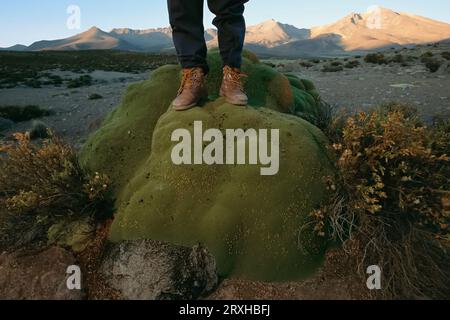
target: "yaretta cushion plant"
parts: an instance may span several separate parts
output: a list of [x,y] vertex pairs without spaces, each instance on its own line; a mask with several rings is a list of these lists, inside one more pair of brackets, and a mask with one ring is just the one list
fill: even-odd
[[[180,80],[180,68],[176,66],[165,66],[153,72],[149,80],[130,86],[121,105],[108,116],[100,130],[89,139],[81,152],[80,161],[86,169],[108,174],[113,181],[117,212],[110,234],[110,240],[115,241],[142,239],[160,240],[190,246],[200,242],[207,246],[216,258],[220,274],[267,281],[296,280],[310,275],[320,265],[326,245],[324,240],[315,235],[308,218],[311,211],[321,205],[328,195],[325,179],[335,173],[326,147],[328,140],[318,128],[294,114],[305,112],[313,116],[318,103],[318,94],[311,82],[301,80],[292,75],[286,76],[263,64],[251,53],[245,52],[243,70],[248,75],[246,90],[249,96],[249,107],[235,107],[218,96],[221,77],[221,62],[217,52],[212,52],[208,58],[211,70],[207,80],[211,99],[200,107],[184,112],[174,112],[169,105],[176,95]],[[194,136],[194,122],[201,122],[204,130],[215,128],[224,131],[228,129],[279,130],[279,169],[275,175],[261,175],[259,166],[249,164],[241,165],[176,165],[171,156],[176,142],[171,141],[171,136],[177,129],[185,129]]]

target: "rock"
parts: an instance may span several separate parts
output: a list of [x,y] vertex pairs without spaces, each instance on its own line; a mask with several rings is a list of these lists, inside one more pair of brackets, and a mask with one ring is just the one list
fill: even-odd
[[79,290],[68,290],[66,283],[68,275],[66,273],[68,267],[77,264],[73,255],[64,249],[56,247],[53,247],[36,255],[22,255],[18,253],[14,253],[10,254],[4,253],[0,256],[0,300],[80,300],[84,298],[84,293]]
[[5,131],[11,129],[14,125],[15,123],[12,121],[11,120],[0,117],[0,132]]
[[109,243],[106,248],[104,258],[100,271],[109,287],[120,292],[122,298],[128,300],[165,300],[196,299],[212,291],[217,285],[218,281],[215,260],[207,250],[200,245],[188,248],[150,240],[142,240],[140,241],[127,241],[119,243]]
[[395,88],[403,89],[403,90],[416,87],[415,85],[411,84],[402,83],[400,84],[393,84],[389,86]]
[[[131,85],[121,106],[112,112],[103,123],[101,128],[88,140],[81,151],[80,162],[87,171],[106,173],[113,181],[117,212],[109,239],[116,242],[127,240],[152,239],[189,247],[196,243],[204,243],[216,259],[220,276],[232,275],[263,281],[295,280],[313,274],[321,263],[326,244],[311,228],[309,214],[326,200],[329,194],[325,181],[327,177],[334,175],[331,157],[327,149],[328,140],[318,128],[306,121],[289,113],[314,115],[318,93],[311,82],[280,74],[267,66],[245,59],[244,70],[248,74],[247,87],[250,103],[249,107],[236,107],[217,97],[222,76],[219,54],[209,55],[211,71],[207,82],[212,101],[186,112],[173,112],[170,105],[178,90],[180,69],[176,66],[165,66],[153,72],[150,80]],[[260,176],[260,165],[175,165],[171,159],[171,152],[176,143],[171,142],[171,134],[177,129],[186,129],[192,134],[194,121],[202,121],[204,128],[229,129],[278,129],[280,134],[280,170],[276,176]]]

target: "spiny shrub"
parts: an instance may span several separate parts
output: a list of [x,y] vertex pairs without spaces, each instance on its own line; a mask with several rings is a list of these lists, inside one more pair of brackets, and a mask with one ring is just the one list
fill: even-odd
[[429,52],[426,52],[421,55],[421,59],[425,59],[434,57],[434,55],[431,51],[427,51]]
[[24,85],[32,88],[41,88],[43,84],[40,80],[36,79],[29,79],[24,82]]
[[345,251],[356,260],[361,276],[369,265],[379,265],[383,272],[382,298],[444,298],[450,295],[450,214],[444,207],[450,197],[450,161],[449,155],[450,126],[428,128],[422,124],[410,109],[400,104],[383,106],[368,113],[363,112],[348,118],[340,128],[342,134],[331,137],[334,141],[333,148],[337,155],[338,183],[329,181],[330,190],[334,191],[334,195],[328,205],[312,213],[312,217],[317,221],[316,230],[320,235],[328,236],[343,244]]
[[5,142],[0,142],[0,232],[2,236],[0,240],[0,247],[6,249],[26,246],[32,244],[45,243],[48,229],[57,222],[65,221],[70,222],[82,217],[98,218],[104,213],[108,215],[110,182],[106,176],[99,174],[87,175],[81,170],[75,153],[70,146],[63,143],[51,133],[49,138],[40,145],[35,144],[30,141],[30,135],[26,134],[15,134],[15,141]]
[[307,68],[309,68],[313,66],[314,65],[310,62],[306,61],[302,61],[298,64],[300,64],[300,66]]
[[327,64],[329,65],[324,65],[323,69],[322,67],[322,72],[339,72],[344,70],[344,67],[341,65],[335,65]]
[[68,84],[67,83],[67,88],[77,88],[81,87],[88,86],[92,85],[92,77],[89,75],[83,75],[75,79],[70,80]]
[[385,55],[381,53],[370,53],[365,56],[364,60],[366,63],[379,64],[387,64],[388,60],[387,62]]
[[44,109],[38,106],[32,105],[26,106],[0,106],[0,117],[8,119],[17,122],[29,121],[30,120],[47,116],[49,116],[53,113],[51,111]]
[[406,61],[405,57],[401,54],[397,54],[393,56],[390,60],[390,62],[403,64],[403,63],[407,62]]
[[[435,116],[433,120],[433,124],[434,134],[435,138],[433,142],[433,150],[436,150],[443,154],[450,155],[450,146],[449,142],[450,134],[450,116]],[[447,199],[450,200],[450,197]]]
[[438,71],[442,64],[443,63],[439,60],[435,58],[428,57],[426,58],[422,58],[422,61],[425,65],[428,70],[433,73],[437,71]]
[[360,62],[357,60],[350,60],[352,61],[348,61],[344,66],[346,68],[351,69],[356,68],[360,66]]
[[49,138],[49,129],[47,125],[43,122],[38,120],[33,120],[32,125],[29,131],[30,138],[31,140],[38,139],[42,139]]
[[89,98],[87,99],[92,100],[96,100],[103,99],[103,96],[99,94],[94,93],[94,94],[89,95]]
[[450,60],[450,52],[448,51],[444,51],[446,52],[442,52],[441,55],[444,59],[449,60]]
[[335,113],[335,106],[332,105],[321,99],[319,99],[317,106],[316,113],[314,116],[310,116],[307,114],[302,115],[302,118],[313,124],[324,132],[330,128],[333,120],[333,116]]
[[273,63],[268,61],[264,61],[266,62],[263,62],[263,64],[268,66],[272,68],[276,68],[276,65]]

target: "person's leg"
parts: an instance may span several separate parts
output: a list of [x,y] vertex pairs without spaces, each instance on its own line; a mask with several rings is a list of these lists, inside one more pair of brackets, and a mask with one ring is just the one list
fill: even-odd
[[209,8],[216,16],[213,23],[218,29],[219,46],[224,65],[234,68],[240,68],[242,61],[242,52],[245,38],[246,28],[245,20],[243,14],[245,9],[244,4],[249,0],[208,0],[208,4]]
[[204,36],[203,13],[204,0],[168,0],[168,6],[170,22],[173,32],[173,39],[180,64],[184,68],[202,67],[206,74],[208,71],[206,60],[207,49]]
[[209,8],[216,16],[213,22],[218,29],[218,33],[220,53],[224,64],[222,86],[221,84],[220,95],[226,99],[230,103],[236,105],[246,105],[248,102],[248,98],[244,91],[244,86],[242,82],[243,75],[240,70],[242,62],[242,54],[246,30],[245,20],[243,15],[245,8],[244,4],[249,0],[208,0],[208,4]]
[[172,103],[173,108],[178,111],[182,111],[187,110],[195,106],[199,101],[207,96],[207,89],[205,83],[205,76],[208,72],[208,68],[206,60],[207,49],[204,36],[203,13],[204,0],[168,0],[168,6],[170,22],[173,33],[173,39],[179,61],[183,69],[182,74],[183,72],[180,88],[177,96]]

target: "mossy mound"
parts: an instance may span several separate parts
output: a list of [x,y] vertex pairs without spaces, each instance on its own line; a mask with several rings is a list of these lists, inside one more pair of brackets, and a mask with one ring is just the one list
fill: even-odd
[[[249,76],[247,87],[251,107],[234,107],[220,98],[186,112],[174,112],[169,107],[171,100],[175,97],[179,83],[179,66],[165,66],[155,71],[149,80],[131,86],[121,106],[111,113],[99,131],[91,137],[82,150],[80,160],[84,168],[108,174],[115,183],[114,190],[116,198],[117,214],[110,235],[112,241],[147,239],[171,242],[180,245],[190,246],[203,242],[216,257],[220,274],[224,276],[234,275],[251,279],[271,281],[300,279],[311,274],[321,262],[325,246],[324,241],[317,237],[308,225],[308,214],[322,203],[328,194],[324,180],[326,176],[333,175],[332,165],[325,147],[327,140],[320,130],[301,118],[279,112],[294,107],[295,93],[288,78],[257,62],[245,59],[244,70]],[[170,152],[177,143],[171,141],[172,131],[183,128],[193,132],[194,121],[202,121],[204,129],[280,129],[280,170],[276,176],[260,176],[260,166],[246,165],[173,165]],[[218,54],[209,55],[211,71],[208,84],[213,97],[218,91],[220,80]]]
[[[288,113],[300,116],[306,114],[308,119],[313,120],[318,116],[318,111],[320,100],[320,95],[312,82],[304,79],[299,78],[293,74],[281,74],[274,69],[266,65],[260,63],[257,57],[249,51],[245,51],[243,57],[243,64],[242,69],[244,73],[248,75],[245,86],[249,99],[249,105],[256,107],[262,107],[269,108],[284,113]],[[208,87],[211,100],[218,98],[222,77],[222,63],[218,52],[214,50],[208,56],[208,63],[211,69],[208,79]]]

